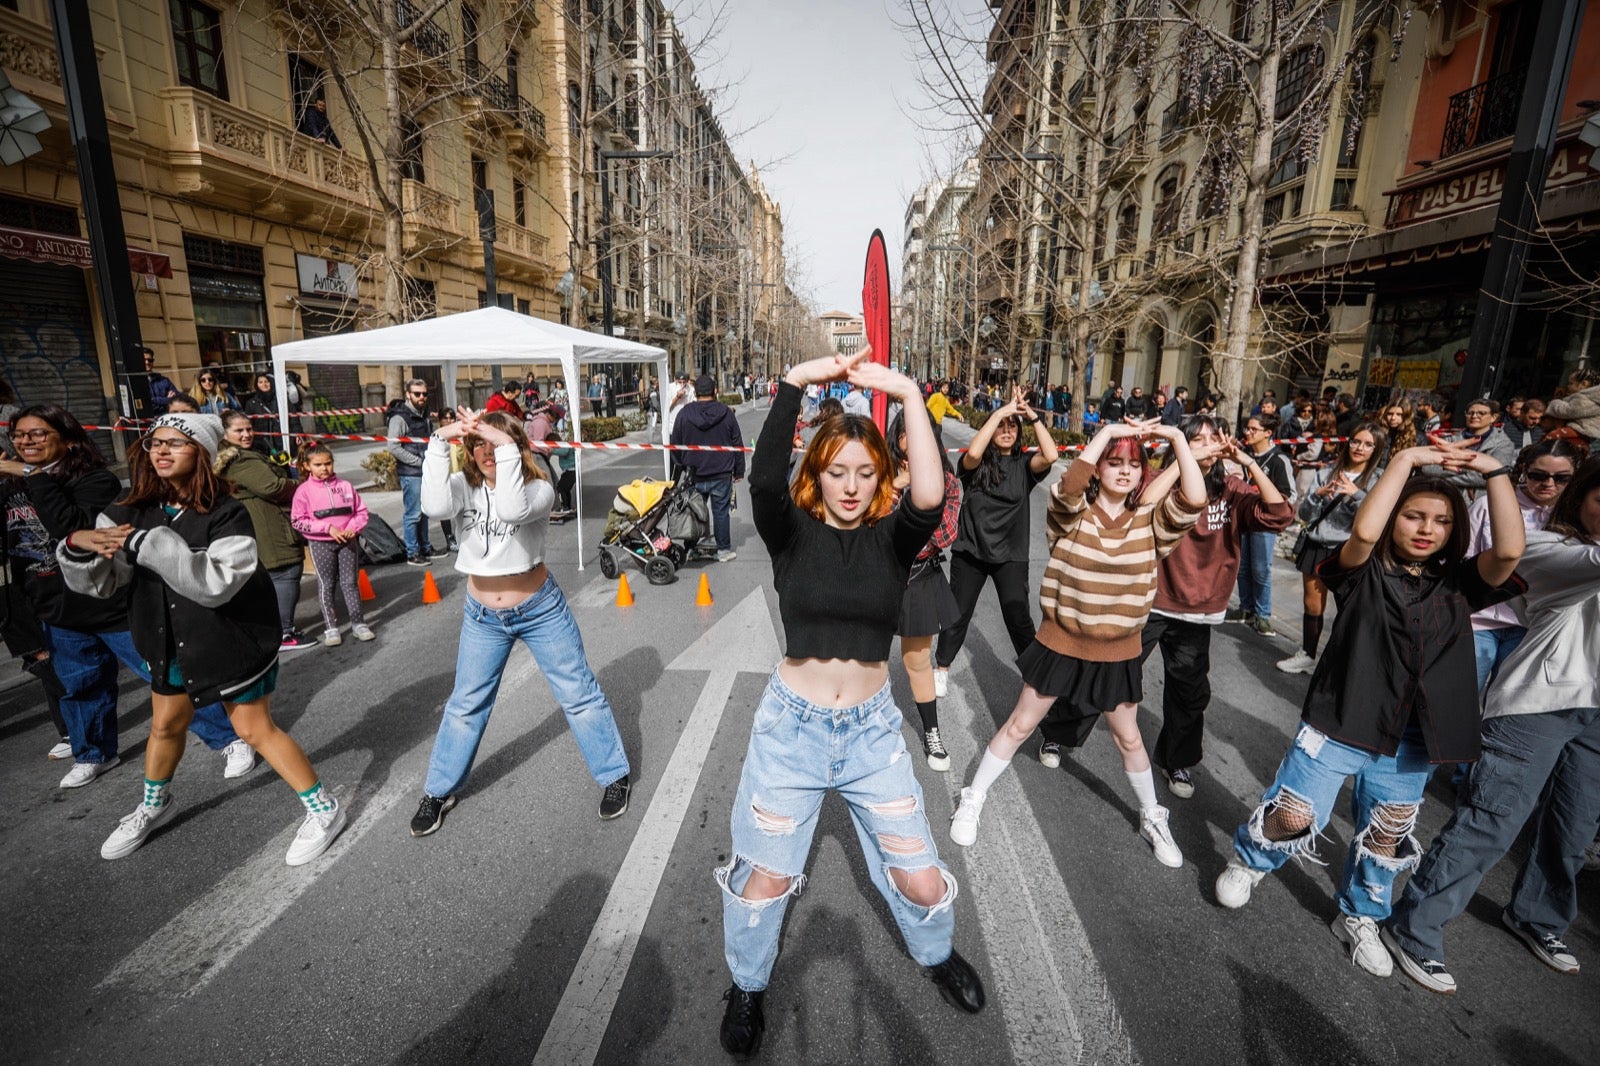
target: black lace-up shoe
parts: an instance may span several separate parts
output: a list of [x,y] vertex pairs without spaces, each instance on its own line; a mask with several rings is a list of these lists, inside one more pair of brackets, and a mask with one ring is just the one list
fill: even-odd
[[723,999],[727,1004],[721,1026],[720,1035],[721,1044],[725,1051],[741,1060],[752,1058],[760,1048],[765,1026],[762,1005],[764,991],[747,992],[734,985],[725,992]]
[[631,789],[630,777],[626,774],[605,787],[599,809],[599,817],[603,820],[611,820],[621,816],[628,808]]
[[440,828],[446,812],[453,808],[457,801],[454,795],[440,798],[425,794],[410,824],[410,832],[415,838],[431,834]]
[[941,996],[949,1004],[967,1013],[975,1014],[981,1011],[985,1004],[985,996],[981,981],[975,970],[953,949],[948,959],[927,969],[928,975],[938,988]]

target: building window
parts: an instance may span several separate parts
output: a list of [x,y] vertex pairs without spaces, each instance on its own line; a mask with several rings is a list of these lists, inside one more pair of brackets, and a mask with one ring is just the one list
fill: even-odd
[[80,235],[79,212],[74,208],[8,196],[0,194],[0,225],[37,232],[66,235],[76,237]]
[[583,107],[581,86],[576,82],[569,82],[568,89],[568,106],[569,130],[574,141],[582,137],[582,111]]
[[1123,207],[1119,215],[1116,243],[1116,254],[1120,256],[1134,254],[1137,244],[1140,215],[1137,203],[1129,203]]
[[1286,58],[1279,85],[1275,114],[1280,126],[1273,140],[1269,187],[1276,187],[1304,176],[1309,167],[1302,143],[1304,132],[1307,128],[1299,109],[1309,95],[1320,72],[1323,54],[1320,47],[1310,46],[1295,51]]
[[508,96],[514,103],[520,95],[520,77],[519,73],[520,61],[520,55],[515,49],[507,52],[506,63],[506,80],[508,87]]
[[526,215],[526,187],[522,179],[514,178],[512,184],[512,198],[513,220],[516,225],[523,227],[527,226]]
[[432,319],[437,313],[437,298],[435,281],[427,279],[420,279],[407,276],[403,278],[407,315],[409,321]]
[[488,163],[483,157],[472,156],[470,160],[472,184],[474,192],[474,205],[478,204],[490,190]]
[[402,115],[399,120],[401,139],[400,169],[403,178],[425,184],[425,175],[423,151],[423,131],[421,126],[412,115]]
[[1235,40],[1242,41],[1248,41],[1253,34],[1253,8],[1258,0],[1233,0],[1230,24],[1231,37]]
[[304,132],[308,112],[312,109],[313,102],[324,95],[323,83],[324,73],[320,67],[296,53],[289,53],[288,58],[288,72],[295,125]]
[[1180,194],[1182,182],[1182,168],[1176,165],[1167,168],[1157,179],[1157,196],[1152,235],[1156,241],[1169,239],[1176,234],[1180,222],[1182,201]]
[[463,5],[461,10],[462,26],[462,49],[465,72],[469,78],[475,78],[479,76],[478,68],[480,59],[479,50],[479,15],[471,6]]
[[169,0],[169,12],[172,24],[179,82],[226,100],[228,96],[224,63],[220,13],[215,9],[196,0]]

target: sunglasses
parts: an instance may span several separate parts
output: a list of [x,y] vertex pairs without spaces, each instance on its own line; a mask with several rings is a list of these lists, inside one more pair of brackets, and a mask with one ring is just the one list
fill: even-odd
[[1545,471],[1529,470],[1523,476],[1525,481],[1537,483],[1553,482],[1557,485],[1565,485],[1571,482],[1573,475],[1569,474],[1553,473]]

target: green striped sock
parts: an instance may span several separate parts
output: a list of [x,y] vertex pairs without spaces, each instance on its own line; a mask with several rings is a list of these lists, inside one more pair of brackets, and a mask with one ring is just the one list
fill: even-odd
[[145,777],[144,782],[144,805],[153,809],[158,809],[164,806],[168,801],[168,795],[171,779],[156,781]]
[[297,794],[310,813],[327,813],[336,809],[338,803],[331,793],[327,792],[319,780],[312,788]]

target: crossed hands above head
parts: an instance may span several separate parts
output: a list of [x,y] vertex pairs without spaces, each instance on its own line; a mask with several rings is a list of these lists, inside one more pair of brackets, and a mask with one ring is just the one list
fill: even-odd
[[1158,416],[1144,419],[1126,419],[1121,422],[1110,423],[1103,426],[1099,433],[1112,440],[1127,437],[1135,437],[1142,441],[1157,439],[1170,441],[1181,436],[1181,432],[1177,427],[1164,425]]
[[1479,473],[1487,473],[1498,469],[1503,465],[1501,461],[1488,453],[1473,450],[1473,445],[1479,443],[1480,438],[1470,438],[1451,442],[1436,433],[1429,436],[1432,445],[1409,449],[1407,454],[1411,454],[1415,465],[1437,465],[1443,467],[1447,473],[1454,474],[1470,470]]

